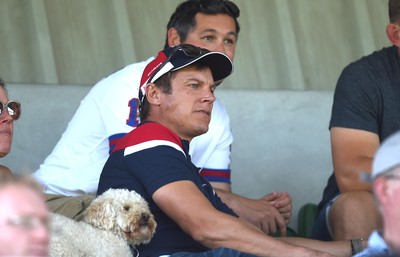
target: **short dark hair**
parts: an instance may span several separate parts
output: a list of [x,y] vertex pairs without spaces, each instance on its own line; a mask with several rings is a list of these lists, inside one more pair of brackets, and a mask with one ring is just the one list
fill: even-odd
[[188,0],[178,5],[175,11],[171,16],[169,21],[167,25],[167,33],[164,48],[168,48],[168,31],[171,27],[176,29],[181,40],[181,43],[185,41],[190,30],[196,26],[195,17],[197,13],[203,13],[209,15],[226,14],[233,18],[236,26],[236,33],[238,34],[240,30],[239,23],[237,19],[240,14],[240,10],[237,5],[232,2],[228,0]]
[[396,23],[400,21],[400,0],[389,0],[388,5],[389,15],[389,19],[391,23]]
[[[172,92],[171,81],[173,77],[173,72],[170,71],[159,78],[153,83],[155,83],[157,87],[161,88],[162,92],[167,94]],[[148,117],[150,109],[150,107],[147,100],[147,97],[144,97],[143,102],[140,106],[139,109],[139,116],[141,121],[145,121]]]

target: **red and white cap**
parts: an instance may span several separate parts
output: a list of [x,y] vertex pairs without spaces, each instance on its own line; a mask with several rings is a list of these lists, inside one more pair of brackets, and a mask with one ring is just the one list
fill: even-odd
[[145,90],[147,85],[154,82],[163,75],[171,71],[175,71],[196,63],[200,62],[204,65],[209,67],[212,73],[213,78],[215,82],[219,82],[229,76],[233,71],[233,64],[229,57],[223,53],[219,52],[211,52],[206,49],[187,44],[185,44],[165,49],[159,52],[155,59],[150,62],[145,68],[142,74],[139,91],[139,99],[142,103],[145,96]]

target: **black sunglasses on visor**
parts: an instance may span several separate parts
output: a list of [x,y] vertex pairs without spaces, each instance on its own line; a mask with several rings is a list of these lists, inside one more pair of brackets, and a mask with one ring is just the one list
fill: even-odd
[[167,58],[159,68],[157,68],[157,71],[150,77],[148,81],[150,82],[154,82],[153,80],[154,76],[158,73],[158,71],[162,70],[165,65],[170,62],[171,58],[179,51],[183,52],[186,56],[195,58],[205,54],[205,53],[209,52],[208,50],[193,46],[194,45],[186,44],[182,44],[177,46],[169,53]]
[[[172,50],[167,54],[167,58],[156,70],[150,77],[147,81],[152,83],[153,82],[159,78],[159,77],[155,78],[156,75],[159,76],[159,71],[161,71],[164,67],[166,65],[171,61],[172,57],[174,57],[177,53],[181,52],[186,55],[186,56],[195,58],[203,55],[206,53],[210,52],[209,50],[200,48],[189,44],[182,44],[169,49]],[[140,89],[139,92],[139,97],[141,104],[142,105],[144,101],[144,95]]]

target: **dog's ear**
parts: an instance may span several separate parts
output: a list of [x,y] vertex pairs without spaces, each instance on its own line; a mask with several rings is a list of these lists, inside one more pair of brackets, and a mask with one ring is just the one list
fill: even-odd
[[102,201],[93,201],[90,206],[86,209],[85,218],[85,222],[90,224],[94,226],[105,230],[109,230],[113,228],[115,223],[116,213],[112,205],[112,200],[110,199],[102,199]]

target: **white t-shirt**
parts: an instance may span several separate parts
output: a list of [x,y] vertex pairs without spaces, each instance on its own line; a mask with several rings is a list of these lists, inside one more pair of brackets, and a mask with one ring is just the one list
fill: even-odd
[[[104,165],[109,155],[109,137],[121,133],[127,133],[135,128],[135,124],[127,125],[127,120],[131,112],[129,104],[132,99],[137,100],[140,81],[142,73],[145,67],[153,58],[149,58],[147,61],[131,64],[103,79],[96,84],[81,102],[79,107],[67,127],[60,140],[51,153],[37,171],[33,173],[34,178],[45,188],[45,193],[70,196],[74,196],[86,194],[96,194],[100,175]],[[190,144],[190,153],[194,164],[203,169],[229,172],[230,158],[230,146],[233,140],[231,132],[229,118],[223,105],[217,100],[214,104],[208,132],[193,139]]]

